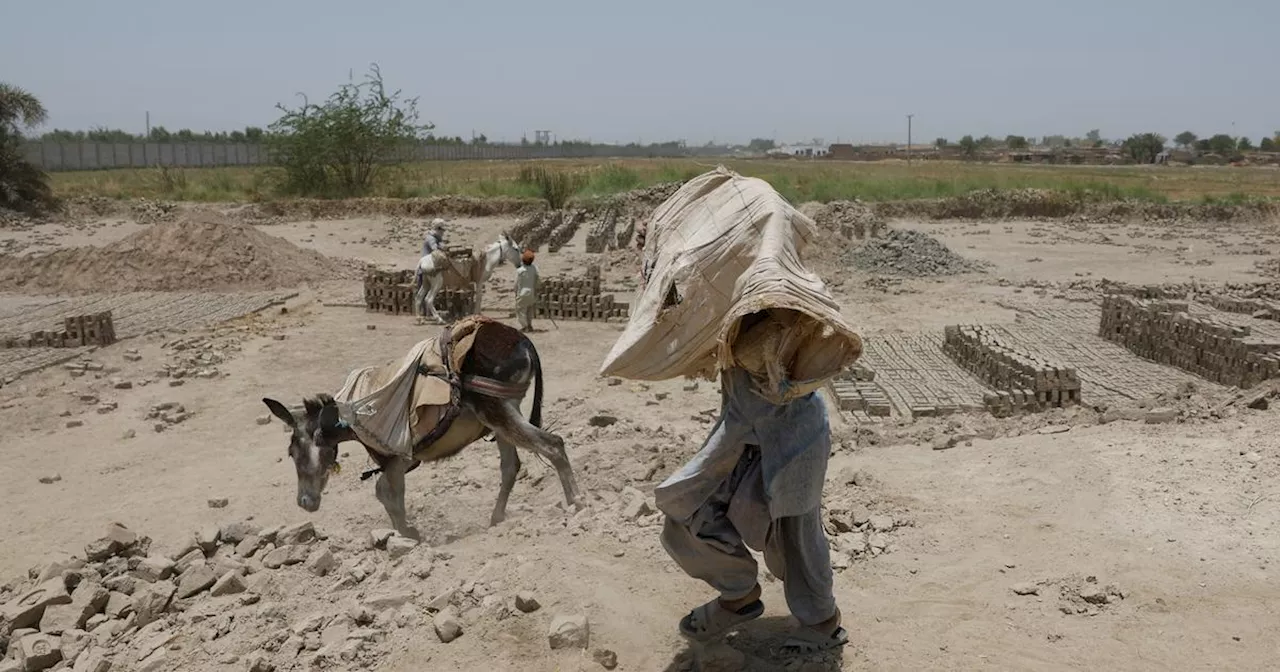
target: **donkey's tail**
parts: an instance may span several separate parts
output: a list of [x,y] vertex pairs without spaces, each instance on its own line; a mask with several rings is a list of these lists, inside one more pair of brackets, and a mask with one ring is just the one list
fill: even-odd
[[542,429],[543,376],[543,374],[539,355],[536,348],[531,339],[525,338],[529,341],[535,378],[534,385],[534,393],[533,404],[530,412],[529,421],[532,426]]

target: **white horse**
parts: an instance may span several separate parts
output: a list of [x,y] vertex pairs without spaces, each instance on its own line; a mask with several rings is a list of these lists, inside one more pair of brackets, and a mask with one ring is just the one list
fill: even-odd
[[[503,232],[497,241],[478,253],[473,254],[469,278],[459,271],[459,275],[464,275],[473,285],[475,301],[473,312],[479,314],[481,310],[484,284],[496,268],[504,263],[511,263],[514,267],[520,264],[520,249],[507,232]],[[420,316],[424,318],[429,314],[438,324],[444,322],[434,307],[434,299],[443,285],[445,263],[457,270],[445,253],[441,252],[439,258],[433,253],[420,258],[415,273],[415,305]],[[440,258],[445,259],[444,264],[438,263]]]

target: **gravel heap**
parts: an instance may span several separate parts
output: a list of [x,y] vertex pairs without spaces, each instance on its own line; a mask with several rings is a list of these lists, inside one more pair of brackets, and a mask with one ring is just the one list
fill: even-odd
[[905,276],[939,276],[985,271],[987,264],[967,259],[955,253],[935,238],[917,231],[896,229],[888,231],[882,238],[873,238],[850,253],[847,258],[853,267],[868,272]]

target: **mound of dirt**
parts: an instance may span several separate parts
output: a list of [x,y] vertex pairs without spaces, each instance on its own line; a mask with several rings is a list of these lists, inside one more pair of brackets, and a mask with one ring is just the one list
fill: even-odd
[[860,201],[836,201],[827,204],[810,216],[818,226],[829,231],[839,232],[846,240],[861,239],[880,236],[886,226],[884,218],[871,206]]
[[311,250],[302,249],[285,240],[212,212],[193,212],[174,221],[164,221],[103,247],[85,247],[60,250],[42,256],[0,258],[0,289],[49,292],[110,292],[199,290],[260,290],[293,287],[310,282],[351,277],[351,269],[345,264]]
[[873,210],[881,216],[889,219],[978,220],[1022,219],[1031,220],[1067,220],[1106,223],[1114,223],[1130,221],[1167,222],[1251,222],[1269,221],[1280,214],[1280,208],[1268,201],[1241,203],[1161,203],[1131,199],[1114,199],[1105,193],[1028,188],[1024,189],[982,189],[954,197],[876,203]]
[[848,261],[858,269],[869,272],[905,276],[927,276],[950,275],[985,271],[986,264],[967,259],[955,253],[937,239],[918,231],[894,229],[882,238],[871,239],[865,244],[849,253]]
[[378,215],[408,218],[427,218],[439,216],[456,217],[490,217],[520,215],[545,209],[542,201],[535,199],[507,198],[476,198],[461,196],[441,196],[428,198],[356,198],[339,200],[317,199],[286,199],[247,206],[237,212],[237,218],[253,221],[273,221],[306,219],[319,220]]

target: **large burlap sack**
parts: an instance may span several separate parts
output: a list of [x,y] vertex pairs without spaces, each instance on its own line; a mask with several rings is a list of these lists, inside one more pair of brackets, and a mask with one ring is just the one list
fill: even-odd
[[790,312],[785,348],[790,381],[802,383],[829,379],[854,362],[862,353],[861,339],[840,315],[839,307],[820,278],[801,264],[801,253],[816,237],[815,223],[794,208],[764,180],[743,177],[721,166],[691,180],[655,210],[648,226],[643,255],[649,279],[631,309],[629,323],[602,365],[601,374],[641,380],[657,380],[681,377],[714,377],[720,370],[735,365],[732,348],[742,316],[768,309]]

